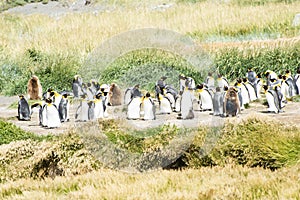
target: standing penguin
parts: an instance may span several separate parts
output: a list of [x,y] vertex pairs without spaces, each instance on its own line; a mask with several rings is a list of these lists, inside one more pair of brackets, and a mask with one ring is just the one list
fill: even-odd
[[229,84],[227,79],[220,74],[218,74],[217,82],[217,86],[219,87],[221,91],[225,88],[223,87],[229,87]]
[[267,85],[270,86],[271,84],[271,79],[273,79],[277,80],[278,78],[277,74],[274,72],[270,70],[268,70],[265,72],[265,76],[267,79]]
[[95,106],[94,110],[94,114],[96,119],[103,118],[104,118],[104,111],[102,99],[102,93],[98,93],[95,97],[94,102]]
[[155,115],[155,106],[152,98],[151,97],[150,93],[148,91],[144,97],[143,96],[142,103],[144,111],[144,115],[143,119],[146,120],[155,120],[156,116]]
[[249,82],[250,83],[255,87],[256,80],[257,78],[257,74],[255,73],[256,72],[251,69],[253,68],[248,68],[248,73],[247,71],[246,76]]
[[296,95],[299,95],[300,93],[300,67],[298,67],[296,75],[294,77],[294,82],[296,86]]
[[[216,116],[223,116],[223,112],[224,100],[224,96],[222,92],[221,93],[221,88],[219,87],[217,87],[213,97],[213,115]],[[225,88],[227,88],[226,86]]]
[[257,74],[256,80],[254,85],[257,98],[257,99],[261,99],[261,91],[263,84],[263,80],[261,78],[261,74]]
[[238,93],[237,89],[233,87],[230,87],[226,93],[224,103],[224,113],[225,117],[230,116],[237,116],[240,112],[240,104],[239,100]]
[[87,97],[86,95],[82,95],[81,98],[80,104],[77,109],[75,115],[75,120],[83,121],[87,121],[89,120],[88,115],[88,109],[89,107]]
[[205,111],[212,110],[213,108],[213,103],[212,96],[208,89],[203,87],[205,86],[202,84],[196,87],[199,94],[200,105],[200,109],[201,111]]
[[62,98],[59,105],[58,109],[61,122],[64,122],[69,121],[69,112],[70,104],[68,98],[67,99],[67,94],[63,94],[65,95],[62,95]]
[[39,79],[37,76],[33,75],[29,80],[27,86],[27,90],[28,96],[30,100],[38,100],[42,99],[42,95],[43,95],[42,91],[42,87]]
[[79,98],[83,93],[82,90],[82,86],[83,82],[81,77],[79,75],[75,75],[73,80],[72,87],[73,94],[75,98]]
[[42,121],[46,121],[46,113],[44,112],[45,102],[46,101],[40,101],[42,102],[38,102],[32,105],[31,108],[32,113],[33,111],[33,109],[37,107],[39,107],[39,124],[40,126],[44,126],[46,123]]
[[141,104],[141,97],[136,97],[132,99],[131,100],[128,104],[127,109],[127,119],[138,119],[140,118]]
[[24,96],[25,95],[19,95],[18,110],[18,119],[21,120],[29,121],[31,118],[31,114],[28,102],[27,101]]
[[58,108],[62,98],[62,95],[55,91],[53,91],[50,93],[50,97],[52,101],[52,103],[54,103],[57,108]]
[[291,77],[291,72],[288,70],[286,70],[286,76],[285,74],[286,78],[286,83],[288,84],[289,88],[289,96],[292,97],[296,95],[297,91],[297,87],[294,81],[292,75]]
[[[265,90],[265,94],[268,104],[268,112],[279,113],[281,111],[280,106],[279,98],[277,94],[274,90],[270,89],[269,88],[267,85],[264,85],[263,88]],[[275,89],[277,89],[276,87]]]
[[47,118],[46,126],[49,128],[55,128],[60,127],[61,123],[58,110],[56,106],[52,101],[51,99],[47,99],[46,102],[45,108],[44,108],[46,112],[46,120]]
[[188,83],[186,82],[185,86],[186,86],[182,94],[181,101],[181,106],[180,104],[181,110],[181,118],[184,119],[193,119],[194,117],[193,107],[194,95],[192,89],[188,87]]
[[238,79],[237,82],[236,86],[240,89],[240,91],[242,98],[242,103],[244,107],[245,105],[250,103],[250,99],[248,90],[244,84],[243,85],[242,79]]
[[214,77],[213,77],[211,72],[209,72],[207,77],[205,83],[208,89],[210,89],[214,90],[215,86],[215,81]]
[[246,79],[248,78],[243,78],[243,84],[246,88],[248,92],[249,96],[249,100],[251,101],[255,101],[257,98],[257,97],[254,86]]
[[168,114],[172,113],[172,109],[170,100],[165,96],[161,94],[160,93],[158,97],[159,103],[159,108],[160,112],[158,113],[163,114]]

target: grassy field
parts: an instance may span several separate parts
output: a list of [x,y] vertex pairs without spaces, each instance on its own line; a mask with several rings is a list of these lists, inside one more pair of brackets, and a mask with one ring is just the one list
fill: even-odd
[[[156,169],[152,171],[141,173],[132,173],[138,170],[115,170],[116,166],[107,166],[99,161],[96,156],[74,129],[58,136],[39,136],[26,132],[7,122],[0,120],[0,199],[233,199],[300,199],[300,128],[269,119],[254,117],[241,121],[236,120],[228,121],[225,126],[212,129],[205,127],[189,130],[183,130],[176,127],[164,126],[144,131],[129,130],[119,121],[102,122],[100,132],[105,138],[118,147],[140,155],[168,145],[179,133],[194,132],[195,137],[190,146],[179,158],[179,170]],[[216,70],[233,80],[237,77],[244,75],[248,67],[253,67],[258,73],[270,69],[282,73],[289,68],[293,73],[300,64],[300,27],[293,27],[291,22],[300,9],[300,1],[263,0],[265,1],[233,0],[229,3],[198,0],[174,0],[172,6],[164,11],[153,9],[155,6],[164,2],[159,0],[142,2],[136,0],[108,1],[97,0],[95,3],[107,6],[109,11],[94,13],[68,14],[55,18],[38,14],[27,16],[0,13],[0,94],[13,95],[26,92],[27,79],[33,74],[39,75],[44,90],[51,87],[57,90],[70,90],[73,76],[78,73],[89,54],[104,41],[117,34],[135,29],[152,27],[172,30],[194,39],[212,58]],[[195,77],[197,83],[201,82],[206,75],[194,70],[181,56],[159,50],[144,49],[136,52],[130,52],[114,61],[100,78],[100,83],[114,81],[132,86],[133,82],[132,72],[138,73],[142,69],[139,80],[143,89],[153,88],[153,82],[160,76],[160,72],[172,71],[170,76],[182,73]],[[220,139],[210,154],[202,157],[204,136],[220,135]],[[17,2],[0,0],[1,10],[29,2],[21,0]]]
[[[50,87],[60,90],[70,89],[73,76],[78,73],[78,69],[82,66],[89,53],[100,44],[116,34],[136,29],[152,27],[172,30],[191,37],[205,49],[211,56],[218,70],[223,74],[229,77],[242,76],[250,65],[260,72],[268,68],[276,70],[288,68],[295,72],[296,67],[299,63],[299,38],[288,42],[274,41],[253,47],[251,39],[255,45],[258,40],[295,37],[299,35],[299,27],[292,27],[292,21],[300,6],[300,1],[289,3],[270,3],[259,5],[219,4],[211,2],[185,3],[181,2],[175,4],[165,11],[153,10],[149,4],[141,4],[135,9],[130,6],[136,5],[134,0],[126,6],[115,6],[111,12],[71,14],[57,18],[52,18],[45,15],[36,15],[24,16],[1,14],[0,21],[1,32],[0,37],[0,64],[3,72],[0,76],[0,90],[2,94],[12,95],[26,92],[26,83],[31,74],[38,75],[45,90]],[[196,74],[181,68],[186,66],[176,54],[164,60],[160,54],[149,54],[147,61],[144,53],[137,53],[131,60],[124,55],[125,59],[120,59],[123,62],[111,63],[119,68],[123,66],[139,66],[143,64],[170,65],[175,66],[177,74],[184,73],[197,78],[196,82],[200,82],[204,79],[204,75]],[[100,78],[100,82],[118,81],[115,77],[115,69],[111,69],[112,77]],[[238,47],[230,42],[247,41]],[[284,59],[278,60],[279,56],[283,55]],[[147,82],[142,78],[139,82]],[[194,23],[185,23],[192,20]],[[119,83],[125,81],[120,79]],[[228,70],[232,69],[234,73]]]

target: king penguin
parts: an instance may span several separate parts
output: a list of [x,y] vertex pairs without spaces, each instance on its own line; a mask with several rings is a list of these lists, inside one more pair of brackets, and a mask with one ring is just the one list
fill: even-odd
[[73,81],[72,85],[72,89],[74,97],[75,98],[79,98],[80,96],[81,94],[82,96],[82,79],[79,75],[75,75]]
[[145,96],[142,98],[142,102],[144,113],[143,119],[146,120],[154,120],[156,119],[155,112],[155,107],[153,99],[152,99],[150,94],[148,91]]
[[19,95],[18,110],[18,119],[21,120],[29,121],[31,119],[30,114],[31,116],[31,113],[28,102],[27,101],[24,96],[25,95]]
[[46,112],[44,112],[45,105],[45,101],[41,101],[39,102],[38,102],[32,105],[31,108],[32,113],[33,111],[33,109],[38,107],[39,109],[39,125],[42,126],[46,126],[46,123],[43,121],[46,121]]
[[185,86],[186,86],[182,94],[181,101],[181,106],[180,104],[181,110],[181,118],[184,119],[193,119],[195,117],[194,114],[193,107],[194,95],[192,89],[188,87],[188,82],[186,82]]
[[47,122],[46,125],[49,128],[55,128],[60,127],[61,123],[58,110],[56,106],[52,101],[51,99],[47,99],[45,107],[46,115]]
[[127,110],[127,119],[139,119],[140,117],[141,108],[141,104],[142,102],[141,97],[134,97],[136,98],[132,98],[130,102],[128,103]]
[[300,93],[300,67],[298,67],[296,75],[294,76],[294,80],[296,87],[296,95],[299,95]]
[[102,93],[98,93],[95,97],[94,102],[95,106],[94,111],[95,117],[96,119],[103,118],[104,118],[104,111],[102,99]]
[[[213,115],[216,116],[223,116],[223,110],[224,100],[224,96],[222,92],[220,87],[217,87],[213,97]],[[227,88],[227,87],[228,86],[224,87]]]
[[229,84],[227,79],[220,74],[218,74],[217,82],[217,86],[219,87],[222,92],[224,88],[225,87],[229,87]]
[[254,85],[251,85],[253,84],[249,82],[247,78],[243,78],[243,83],[247,90],[249,95],[249,99],[250,101],[254,101],[258,98],[257,97],[255,90]]
[[63,122],[69,121],[69,113],[70,105],[69,101],[67,97],[69,95],[65,94],[63,95],[62,96],[61,101],[60,101],[58,109],[60,118],[62,123]]
[[267,112],[268,110],[268,112],[279,113],[280,111],[279,99],[277,94],[274,90],[268,89],[270,88],[266,85],[264,85],[263,88],[265,91],[265,95],[267,100],[268,106]]
[[225,117],[230,116],[237,116],[240,112],[240,104],[238,94],[238,88],[230,87],[226,93],[225,95],[224,106],[224,115]]
[[88,109],[89,107],[87,97],[86,95],[82,95],[81,98],[80,104],[77,109],[75,115],[75,120],[83,121],[87,121],[89,120],[88,117]]
[[168,99],[169,98],[161,94],[158,94],[159,106],[160,114],[168,114],[172,113],[171,101]]
[[203,87],[205,86],[202,84],[201,84],[196,87],[197,89],[198,94],[199,92],[200,109],[202,111],[206,111],[210,110],[209,111],[213,109],[213,103],[212,96],[208,89]]

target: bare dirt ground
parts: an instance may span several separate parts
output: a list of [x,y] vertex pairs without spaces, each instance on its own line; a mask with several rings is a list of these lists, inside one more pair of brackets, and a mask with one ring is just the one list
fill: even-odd
[[[250,108],[243,110],[238,117],[234,117],[224,118],[217,116],[213,116],[211,111],[202,112],[195,110],[195,118],[191,120],[183,120],[177,119],[178,113],[173,113],[169,115],[165,115],[157,114],[157,119],[149,121],[139,120],[127,120],[126,115],[125,106],[108,107],[109,119],[115,118],[122,119],[128,123],[132,127],[136,129],[142,129],[152,127],[154,127],[165,124],[173,124],[179,127],[196,127],[200,125],[204,125],[215,126],[221,125],[227,120],[241,120],[254,115],[273,118],[286,123],[293,125],[300,126],[300,102],[289,102],[283,110],[285,112],[278,114],[274,114],[266,113],[267,107],[261,104],[263,103],[255,102],[250,103]],[[8,97],[0,96],[0,118],[1,118],[13,123],[24,130],[32,132],[38,134],[59,134],[76,127],[85,122],[75,122],[75,112],[77,108],[78,104],[72,104],[70,110],[70,114],[71,118],[69,122],[63,123],[61,127],[54,129],[50,129],[44,128],[39,126],[38,117],[38,109],[34,110],[31,121],[19,121],[17,118],[17,109],[13,109],[9,108],[11,104],[18,101],[18,97]]]

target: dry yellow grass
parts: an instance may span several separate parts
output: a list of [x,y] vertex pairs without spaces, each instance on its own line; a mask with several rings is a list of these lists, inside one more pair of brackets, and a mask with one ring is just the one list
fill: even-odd
[[259,168],[246,168],[239,166],[228,165],[224,167],[204,168],[199,170],[191,169],[180,171],[165,171],[161,170],[142,174],[132,174],[104,169],[81,176],[64,178],[58,176],[55,180],[50,179],[42,180],[41,181],[29,179],[10,182],[0,185],[0,196],[4,199],[105,199],[204,199],[300,199],[300,183],[300,166],[299,164],[290,168],[286,168],[273,172]]
[[24,52],[25,49],[33,48],[47,52],[77,53],[83,56],[97,46],[106,39],[117,34],[135,29],[151,27],[174,30],[183,34],[194,33],[218,34],[219,31],[228,32],[252,28],[255,29],[262,29],[275,22],[281,23],[284,28],[284,23],[291,22],[294,16],[300,10],[300,2],[290,4],[273,4],[265,6],[248,7],[240,7],[233,5],[210,3],[184,4],[176,4],[164,12],[151,10],[148,6],[139,6],[138,9],[116,7],[116,9],[110,12],[103,12],[96,14],[69,14],[56,19],[41,15],[19,16],[4,14],[0,14],[0,25],[1,29],[0,38],[0,44],[5,52],[12,56],[17,56]]

